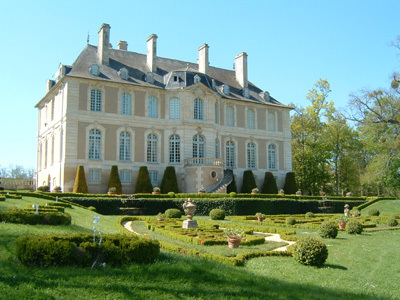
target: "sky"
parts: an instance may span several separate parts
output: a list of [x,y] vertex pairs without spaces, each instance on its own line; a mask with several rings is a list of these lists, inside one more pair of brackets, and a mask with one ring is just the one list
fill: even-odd
[[115,49],[119,40],[128,41],[128,51],[146,53],[146,39],[153,33],[158,34],[157,49],[158,56],[197,63],[198,47],[205,43],[209,45],[210,66],[232,69],[235,56],[243,51],[248,54],[248,80],[267,92],[283,104],[309,105],[306,99],[307,93],[320,78],[329,80],[332,90],[328,99],[335,103],[336,108],[343,109],[348,105],[349,95],[364,89],[389,88],[391,73],[400,69],[400,50],[390,45],[400,34],[400,1],[340,0],[333,1],[291,0],[272,1],[268,0],[239,1],[235,0],[169,1],[154,0],[150,1],[105,1],[101,0],[35,1],[1,0],[0,5],[0,25],[2,29],[0,41],[0,166],[21,165],[26,168],[36,168],[37,136],[37,110],[33,107],[45,96],[46,80],[53,79],[60,63],[71,65],[86,45],[88,36],[90,44],[97,45],[97,33],[102,23],[111,24],[110,41]]

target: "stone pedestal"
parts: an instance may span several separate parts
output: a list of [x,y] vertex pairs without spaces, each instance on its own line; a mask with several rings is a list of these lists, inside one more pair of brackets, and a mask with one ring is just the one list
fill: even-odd
[[198,228],[198,225],[196,220],[184,220],[183,223],[182,228],[186,229],[195,228],[193,229]]

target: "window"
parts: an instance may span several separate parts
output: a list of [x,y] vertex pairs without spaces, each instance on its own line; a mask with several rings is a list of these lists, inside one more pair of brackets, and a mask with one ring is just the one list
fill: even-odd
[[201,135],[197,135],[193,136],[193,158],[204,158],[205,156],[205,140],[203,136]]
[[179,119],[180,117],[180,100],[177,98],[173,98],[169,100],[169,118],[172,119]]
[[271,143],[268,147],[268,169],[271,170],[276,170],[277,164],[276,150],[276,146],[272,144]]
[[91,129],[89,133],[89,159],[92,160],[100,160],[101,158],[101,131],[97,129]]
[[158,110],[157,105],[158,107],[157,98],[153,97],[149,97],[148,100],[148,117],[153,118],[157,118],[158,116]]
[[55,164],[54,163],[54,150],[55,152],[54,145],[55,147],[54,135],[51,139],[51,165]]
[[102,93],[100,90],[96,89],[92,89],[91,91],[91,95],[90,110],[93,111],[97,112],[101,112],[102,108]]
[[121,170],[120,173],[120,179],[121,183],[131,183],[131,171],[129,170]]
[[128,76],[129,74],[127,69],[125,68],[121,68],[118,73],[121,79],[126,80],[128,80]]
[[158,183],[158,172],[156,171],[149,171],[149,175],[151,182],[151,183],[156,184]]
[[268,130],[271,131],[276,131],[276,116],[275,112],[270,112],[272,111],[268,112]]
[[89,169],[89,182],[101,182],[101,170],[99,169]]
[[249,109],[248,111],[247,109],[247,127],[250,129],[255,129],[255,114],[254,110]]
[[169,139],[169,162],[172,163],[180,163],[180,139],[179,135],[171,135]]
[[226,123],[227,121],[226,125],[232,127],[234,127],[234,111],[233,107],[227,107],[226,112]]
[[131,95],[127,93],[122,93],[121,96],[121,114],[126,115],[131,115]]
[[203,120],[203,101],[201,99],[197,98],[196,98],[194,102],[194,119],[197,120]]
[[199,75],[196,74],[194,77],[194,84],[200,83],[201,79]]
[[248,169],[255,169],[256,167],[256,148],[254,143],[248,143],[247,146],[247,165]]
[[215,142],[215,158],[220,158],[220,144],[218,139],[216,139]]
[[229,85],[225,84],[223,86],[223,92],[225,95],[229,95],[230,91],[230,89]]
[[154,82],[154,74],[152,72],[148,72],[145,77],[146,82],[147,82],[151,84],[155,83]]
[[149,134],[147,138],[147,162],[157,163],[158,161],[158,139],[157,135],[153,134]]
[[94,64],[90,66],[89,69],[90,73],[95,76],[99,76],[100,72],[99,71],[99,66],[95,64]]
[[51,102],[51,121],[54,120],[55,112],[55,98],[53,98]]
[[219,124],[219,107],[217,103],[215,105],[215,123],[218,124]]
[[228,141],[226,144],[226,168],[230,169],[235,168],[235,145],[233,141]]
[[131,136],[129,132],[121,132],[120,135],[120,141],[119,156],[119,160],[122,161],[130,161],[131,159]]

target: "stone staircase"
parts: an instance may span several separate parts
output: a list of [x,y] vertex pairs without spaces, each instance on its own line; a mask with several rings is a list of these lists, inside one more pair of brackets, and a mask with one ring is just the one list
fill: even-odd
[[226,188],[233,180],[233,171],[229,169],[225,170],[224,171],[224,176],[221,181],[214,185],[209,186],[205,188],[205,192],[208,193],[224,193],[226,192]]

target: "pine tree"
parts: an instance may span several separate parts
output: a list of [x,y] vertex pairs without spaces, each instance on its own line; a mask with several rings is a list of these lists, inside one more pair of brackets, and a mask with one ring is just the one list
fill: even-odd
[[254,175],[252,171],[250,170],[245,170],[243,174],[243,182],[242,186],[241,193],[251,193],[252,191],[252,189],[257,188],[257,184],[256,184]]
[[136,185],[135,193],[152,193],[153,189],[150,178],[148,170],[146,166],[141,166],[143,167],[140,167]]
[[297,184],[296,186],[295,176],[294,172],[288,172],[286,175],[283,189],[286,195],[287,194],[296,194],[297,190]]
[[262,193],[265,194],[276,194],[278,193],[278,189],[275,178],[271,172],[266,172],[265,174],[264,181],[262,189]]
[[116,165],[111,167],[110,178],[109,177],[108,189],[112,188],[112,187],[116,188],[116,193],[118,194],[122,194],[122,187],[120,179],[118,169],[118,165],[117,167]]
[[84,171],[84,167],[83,165],[79,165],[77,169],[77,171],[73,189],[73,193],[88,193],[88,190],[85,175]]
[[175,168],[172,166],[167,166],[166,168],[160,185],[161,193],[165,194],[171,192],[178,193],[178,184],[176,176]]

